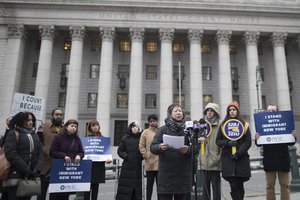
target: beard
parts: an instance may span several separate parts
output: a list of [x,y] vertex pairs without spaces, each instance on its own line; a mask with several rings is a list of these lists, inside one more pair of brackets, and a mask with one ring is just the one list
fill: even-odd
[[53,125],[57,127],[62,125],[62,119],[61,118],[57,119],[52,118],[51,120]]

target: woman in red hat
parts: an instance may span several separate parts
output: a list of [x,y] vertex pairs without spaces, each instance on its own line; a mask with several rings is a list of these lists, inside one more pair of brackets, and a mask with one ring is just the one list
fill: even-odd
[[[227,108],[227,113],[225,118],[222,122],[219,128],[217,135],[216,144],[222,148],[221,160],[222,166],[222,176],[225,180],[229,182],[231,189],[231,195],[233,200],[243,200],[244,196],[244,182],[248,181],[251,178],[250,163],[248,151],[251,146],[251,135],[248,123],[244,121],[240,113],[239,106],[238,102],[231,102]],[[233,119],[238,120],[244,126],[244,130],[241,136],[239,136],[237,140],[230,140],[226,135],[224,127],[227,121]],[[232,149],[236,149],[236,151]]]

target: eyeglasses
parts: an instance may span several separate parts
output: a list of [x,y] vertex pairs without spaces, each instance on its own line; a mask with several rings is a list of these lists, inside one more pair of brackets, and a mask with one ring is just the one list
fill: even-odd
[[60,113],[54,113],[55,116],[62,116],[64,114]]

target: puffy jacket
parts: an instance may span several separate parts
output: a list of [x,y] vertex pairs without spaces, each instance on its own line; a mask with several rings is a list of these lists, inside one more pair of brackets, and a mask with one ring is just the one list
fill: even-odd
[[129,133],[122,138],[117,151],[118,154],[123,160],[121,172],[119,179],[117,195],[116,196],[116,200],[131,200],[133,191],[135,191],[136,196],[136,200],[142,200],[142,162],[143,158],[139,150],[139,142],[141,133]]
[[[30,152],[30,141],[28,136],[24,133],[20,131],[19,132],[19,137],[17,141],[16,135],[14,130],[8,132],[6,138],[4,146],[5,146],[5,154],[7,159],[11,164],[12,166],[11,171],[16,171],[17,175],[16,177],[23,178],[31,172],[29,171],[41,171],[43,158],[42,147],[40,140],[37,134],[33,132],[30,134],[33,140],[34,145],[34,149],[31,155]],[[11,174],[10,172],[9,175]]]
[[[155,136],[151,145],[151,152],[159,156],[159,163],[158,180],[157,193],[165,194],[176,193],[187,193],[191,192],[192,184],[192,175],[191,156],[190,152],[184,154],[178,149],[170,148],[165,151],[160,151],[160,144],[163,143],[163,135],[165,134],[178,136],[177,134],[172,132],[167,126],[163,126],[159,128]],[[189,144],[187,137],[185,135],[185,145]]]

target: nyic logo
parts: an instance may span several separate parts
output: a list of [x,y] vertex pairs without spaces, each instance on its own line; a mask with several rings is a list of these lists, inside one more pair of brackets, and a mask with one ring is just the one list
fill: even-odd
[[68,191],[73,190],[71,191],[77,190],[76,185],[71,184],[67,184],[65,185],[61,185],[60,188],[62,190]]
[[281,136],[277,136],[273,137],[268,137],[266,138],[267,142],[281,142],[285,141],[283,137]]

